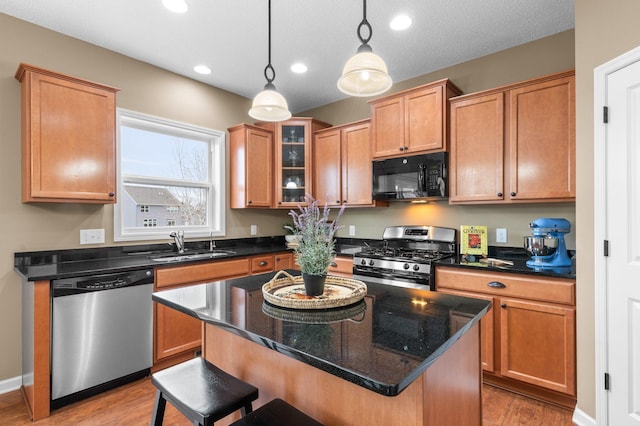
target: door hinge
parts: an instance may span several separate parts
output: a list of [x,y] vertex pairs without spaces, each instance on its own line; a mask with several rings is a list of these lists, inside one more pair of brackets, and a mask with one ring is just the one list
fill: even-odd
[[608,123],[608,108],[609,107],[605,106],[603,108],[603,123]]
[[603,246],[604,252],[604,256],[607,257],[608,257],[609,253],[609,242],[608,240],[604,240],[604,248]]
[[605,390],[610,390],[610,377],[608,373],[604,373],[604,386]]

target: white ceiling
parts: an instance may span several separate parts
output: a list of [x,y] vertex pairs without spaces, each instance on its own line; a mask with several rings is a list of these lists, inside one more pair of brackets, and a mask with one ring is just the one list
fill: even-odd
[[[161,0],[1,0],[0,12],[13,16],[249,98],[261,91],[266,81],[263,72],[268,60],[267,0],[186,0],[190,8],[186,14],[174,14],[163,7]],[[491,53],[574,28],[574,0],[368,0],[367,18],[373,29],[370,45],[385,61],[395,83]],[[272,0],[272,64],[276,71],[275,86],[287,99],[291,111],[296,113],[345,98],[335,85],[344,65],[359,45],[356,29],[362,18],[362,2],[358,0]],[[414,24],[407,30],[397,33],[389,28],[390,19],[401,12],[411,15]],[[298,60],[307,64],[309,71],[301,75],[290,72],[290,66]],[[200,76],[192,68],[202,62],[213,70],[208,76]]]

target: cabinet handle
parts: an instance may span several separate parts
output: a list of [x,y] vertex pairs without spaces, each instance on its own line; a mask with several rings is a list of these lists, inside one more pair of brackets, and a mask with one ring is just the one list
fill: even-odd
[[512,192],[509,194],[513,197],[516,196],[516,192]]
[[252,201],[250,200],[249,199],[248,204],[252,204]]
[[499,306],[504,309],[504,308],[508,308],[507,307],[506,303],[503,303]]
[[113,192],[111,192],[107,195],[110,197],[114,197],[115,195],[115,193]]
[[268,264],[267,261],[260,261],[259,264],[259,266],[266,266]]
[[493,281],[486,284],[490,287],[495,288],[506,288],[506,285],[500,282],[496,281]]
[[331,262],[330,265],[332,267],[336,267],[338,266],[337,263],[333,262]]
[[502,197],[503,195],[503,193],[499,192],[497,194],[498,197]]

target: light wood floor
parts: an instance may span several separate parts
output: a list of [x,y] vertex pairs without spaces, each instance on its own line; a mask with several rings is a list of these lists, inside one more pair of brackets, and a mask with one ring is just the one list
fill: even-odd
[[[0,425],[35,425],[39,426],[54,425],[120,426],[149,425],[155,392],[149,377],[80,402],[55,410],[51,416],[37,422],[31,423],[19,390],[0,395]],[[574,425],[571,420],[572,412],[505,391],[485,384],[483,391],[483,426],[511,426],[515,425],[556,426]],[[174,408],[167,403],[164,425],[187,425],[191,424]]]

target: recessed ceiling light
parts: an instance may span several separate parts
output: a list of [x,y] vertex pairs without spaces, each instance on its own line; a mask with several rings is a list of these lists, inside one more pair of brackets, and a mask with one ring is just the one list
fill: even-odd
[[308,69],[306,65],[302,63],[296,63],[291,66],[291,71],[293,71],[295,73],[305,73]]
[[175,13],[184,13],[188,10],[188,6],[185,0],[162,0],[162,4],[169,10]]
[[404,30],[411,26],[412,22],[411,18],[409,16],[405,15],[398,15],[390,22],[390,26],[392,29],[397,31]]
[[207,75],[211,73],[211,69],[208,66],[204,65],[198,65],[194,67],[194,71],[200,74],[202,74]]

